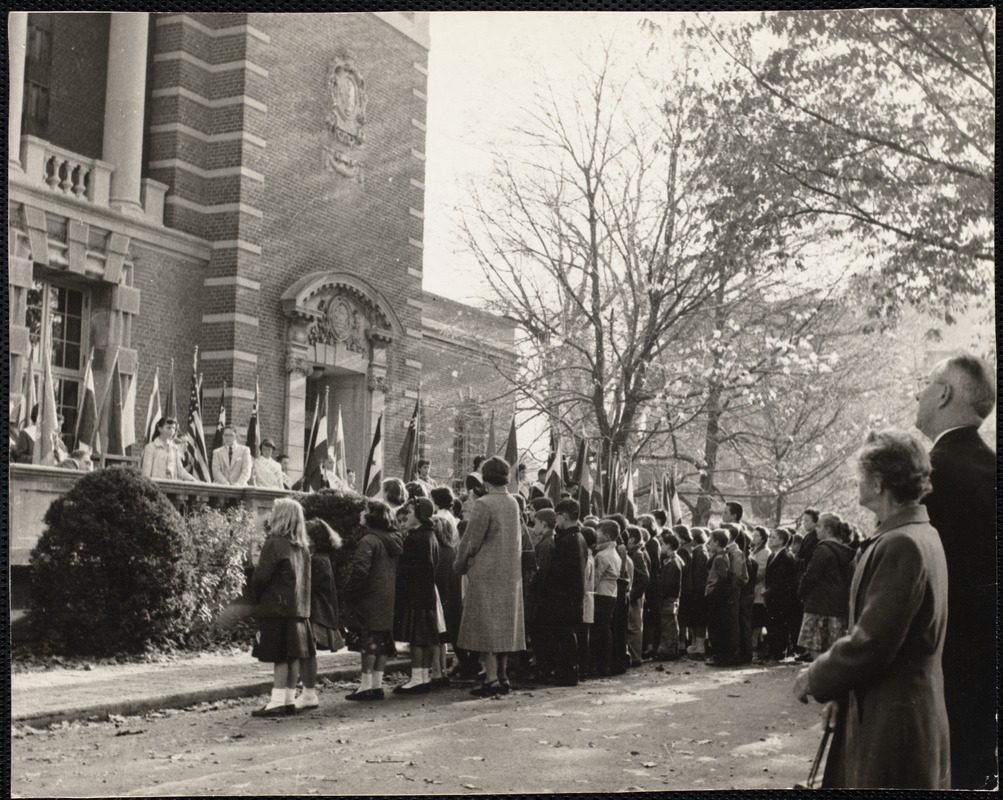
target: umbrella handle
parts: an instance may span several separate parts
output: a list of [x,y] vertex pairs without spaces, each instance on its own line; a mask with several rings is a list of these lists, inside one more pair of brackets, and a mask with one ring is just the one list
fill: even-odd
[[832,731],[827,727],[824,731],[823,737],[821,741],[811,768],[807,783],[807,788],[811,789],[815,788],[814,784],[817,777],[817,773],[825,750],[830,738]]

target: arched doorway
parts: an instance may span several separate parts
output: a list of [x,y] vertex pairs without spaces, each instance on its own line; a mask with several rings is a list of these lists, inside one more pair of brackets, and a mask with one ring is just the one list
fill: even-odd
[[389,388],[387,376],[388,349],[402,329],[396,314],[382,295],[366,281],[348,273],[316,272],[299,279],[282,296],[282,307],[288,322],[287,334],[286,441],[294,477],[302,471],[306,442],[315,404],[329,390],[330,396],[328,437],[330,442],[339,407],[343,418],[347,465],[356,470],[361,484],[374,426],[385,406],[385,394]]

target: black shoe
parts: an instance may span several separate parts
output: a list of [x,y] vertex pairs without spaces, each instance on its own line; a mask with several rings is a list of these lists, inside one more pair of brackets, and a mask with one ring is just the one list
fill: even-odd
[[483,683],[481,686],[470,691],[470,694],[477,697],[490,697],[502,694],[502,687],[498,682],[494,681],[488,683]]
[[381,688],[379,689],[372,689],[361,691],[357,691],[351,694],[346,695],[345,699],[352,701],[361,701],[365,702],[370,701],[376,701],[385,699],[385,691]]
[[292,715],[296,713],[296,708],[294,704],[285,704],[287,705],[277,706],[270,708],[266,706],[251,712],[252,717],[266,718]]
[[445,675],[438,678],[432,678],[430,682],[433,688],[439,688],[448,686],[451,682],[449,677]]
[[402,695],[423,694],[431,692],[432,686],[431,681],[410,687],[403,685],[398,686],[393,689],[393,693]]
[[499,681],[499,695],[508,695],[514,688],[510,682],[506,681]]
[[736,666],[737,662],[729,660],[721,659],[711,658],[707,659],[705,663],[709,666],[716,667],[729,667]]

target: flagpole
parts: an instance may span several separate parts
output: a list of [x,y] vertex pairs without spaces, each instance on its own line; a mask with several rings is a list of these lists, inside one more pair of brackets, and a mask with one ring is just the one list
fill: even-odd
[[[86,389],[86,373],[93,370],[93,362],[94,348],[92,345],[88,358],[87,366],[85,370],[85,376],[84,385],[81,390],[81,398],[85,397],[83,393]],[[74,444],[78,443],[79,431],[82,414],[78,413],[77,416],[74,432]]]

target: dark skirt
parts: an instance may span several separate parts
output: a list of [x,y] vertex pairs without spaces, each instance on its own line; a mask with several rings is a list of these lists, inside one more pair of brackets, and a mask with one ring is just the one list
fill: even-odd
[[389,631],[362,631],[349,629],[346,633],[345,638],[347,647],[350,651],[358,652],[362,655],[396,657],[397,653],[394,639]]
[[316,644],[317,650],[339,651],[345,644],[340,632],[336,629],[332,628],[316,623],[311,622],[311,628],[313,632]]
[[755,629],[767,627],[767,610],[764,603],[754,603],[752,610],[752,625]]
[[686,624],[690,627],[697,628],[701,628],[707,626],[707,610],[706,597],[703,595],[691,594],[689,599]]
[[393,634],[395,641],[408,642],[413,645],[421,647],[429,647],[436,646],[440,643],[439,626],[435,609],[404,609],[395,621]]
[[252,651],[252,656],[262,662],[273,663],[282,663],[303,658],[316,656],[316,647],[314,637],[308,620],[293,618],[263,618],[258,620],[258,631]]

